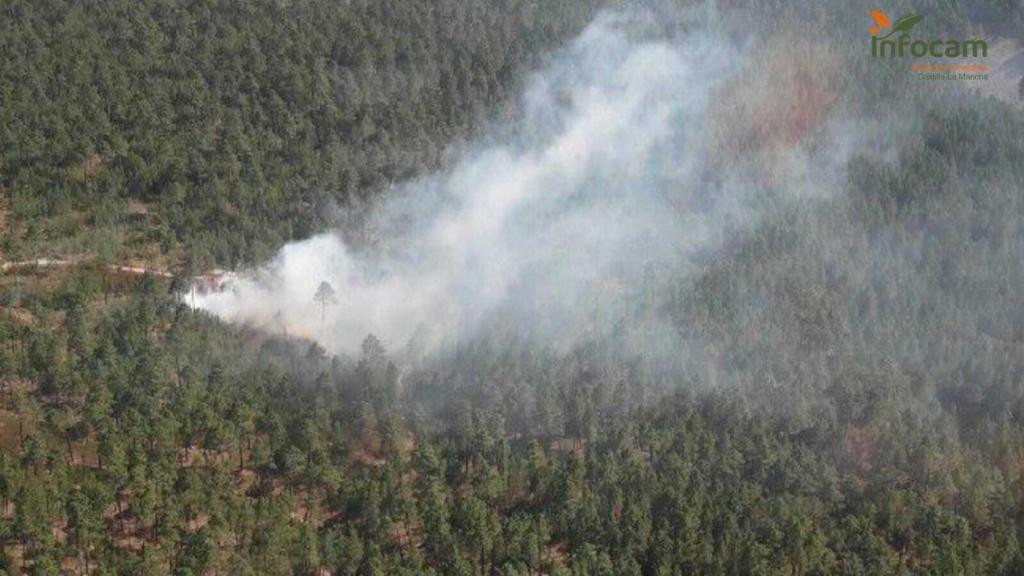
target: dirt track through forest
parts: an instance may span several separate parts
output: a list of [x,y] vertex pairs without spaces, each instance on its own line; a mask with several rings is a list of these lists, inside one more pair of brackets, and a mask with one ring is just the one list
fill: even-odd
[[[89,261],[82,259],[50,259],[42,258],[39,259],[0,263],[0,270],[6,272],[11,270],[28,269],[62,268],[86,263]],[[135,275],[143,275],[147,274],[164,278],[171,278],[175,275],[170,272],[163,270],[132,266],[112,264],[103,265],[103,269],[110,271]]]

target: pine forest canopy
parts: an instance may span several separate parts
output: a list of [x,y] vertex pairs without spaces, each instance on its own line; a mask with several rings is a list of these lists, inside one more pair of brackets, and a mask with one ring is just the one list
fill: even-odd
[[[1024,110],[997,85],[917,82],[904,59],[870,57],[871,3],[767,0],[615,2],[505,0],[2,0],[0,6],[0,434],[0,574],[606,575],[745,574],[1022,574],[1024,558]],[[410,326],[401,341],[379,330],[346,334],[350,349],[330,348],[331,318],[366,313],[351,286],[395,271],[387,266],[299,268],[298,307],[312,323],[308,333],[294,331],[277,308],[257,309],[269,322],[230,322],[191,306],[223,286],[213,267],[272,278],[286,252],[337,226],[351,236],[347,263],[396,264],[370,215],[407,190],[455,191],[471,188],[400,214],[395,229],[440,221],[487,239],[495,203],[459,212],[449,207],[498,186],[552,202],[526,205],[533,219],[582,239],[624,237],[635,214],[689,215],[683,235],[639,234],[642,250],[629,243],[571,308],[587,320],[569,342],[537,339],[514,322],[532,316],[513,306],[480,322],[471,336],[431,342],[432,325]],[[921,37],[987,37],[993,78],[1024,39],[1024,9],[1019,2],[908,0],[882,7],[892,15],[921,14]],[[597,249],[538,280],[529,266],[509,287],[533,303],[564,298],[562,278],[585,275],[609,259]],[[471,274],[453,276],[460,295],[485,293],[496,263],[436,242],[418,272],[464,256]],[[599,67],[574,66],[578,46],[636,75],[598,79],[610,92],[562,89],[562,83]],[[585,36],[623,14],[640,14],[654,42],[624,34],[625,52]],[[729,72],[712,90],[699,75],[682,101],[660,62],[699,58],[698,72]],[[558,140],[563,133],[592,135],[590,118],[644,120],[613,127],[613,139]],[[558,220],[587,193],[615,218]],[[527,244],[555,263],[575,249],[553,233]],[[700,130],[656,123],[668,101]],[[438,302],[427,287],[398,293],[415,304]],[[534,175],[531,187],[496,176]],[[562,158],[588,159],[585,172]],[[488,171],[500,161],[519,169]]]

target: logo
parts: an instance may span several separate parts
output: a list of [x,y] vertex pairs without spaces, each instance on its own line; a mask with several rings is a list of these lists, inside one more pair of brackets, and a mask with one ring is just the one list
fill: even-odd
[[[878,10],[873,10],[869,13],[874,24],[871,29],[871,57],[876,58],[912,58],[952,59],[983,58],[988,57],[988,46],[984,40],[976,39],[971,40],[923,38],[911,36],[911,32],[924,18],[918,14],[911,14],[901,17],[893,23],[885,12]],[[917,62],[912,65],[912,70],[918,73],[918,78],[931,80],[940,79],[987,80],[988,67],[983,64],[970,64],[962,63],[950,64]]]
[[[908,31],[921,21],[922,17],[917,14],[911,14],[898,20],[895,27],[885,36],[881,39],[887,38],[895,33]],[[871,29],[871,34],[876,37],[880,28],[885,29],[891,26],[889,16],[885,13],[878,10],[873,10],[870,15],[877,25]]]

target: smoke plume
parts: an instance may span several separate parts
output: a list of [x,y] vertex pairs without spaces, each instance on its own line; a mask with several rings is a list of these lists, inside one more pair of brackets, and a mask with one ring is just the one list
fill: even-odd
[[[241,273],[228,290],[198,296],[195,306],[228,320],[315,339],[334,352],[355,351],[367,333],[376,335],[390,349],[400,349],[414,337],[427,348],[472,337],[484,330],[508,330],[563,346],[587,334],[607,330],[645,290],[655,290],[654,272],[668,268],[679,279],[722,250],[730,234],[752,226],[776,202],[832,189],[843,153],[766,139],[758,124],[758,111],[778,78],[752,79],[744,47],[700,25],[669,33],[649,14],[606,12],[529,80],[519,103],[516,125],[462,152],[446,171],[394,187],[373,211],[372,227],[379,242],[354,250],[332,232],[287,245],[263,269]],[[324,280],[334,288],[336,303],[314,302],[314,295]],[[849,138],[823,138],[827,141],[848,142]],[[790,95],[774,93],[784,103]]]

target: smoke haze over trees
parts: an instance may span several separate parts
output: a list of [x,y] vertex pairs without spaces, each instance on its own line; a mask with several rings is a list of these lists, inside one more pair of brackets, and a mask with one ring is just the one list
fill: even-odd
[[[905,62],[869,59],[867,2],[638,2],[602,8],[597,2],[259,2],[157,0],[93,3],[12,1],[0,6],[0,97],[2,257],[6,261],[63,256],[67,266],[6,269],[0,285],[0,570],[14,574],[767,574],[1020,574],[1024,568],[1024,112],[975,84],[918,82]],[[1016,3],[921,1],[887,5],[889,14],[921,13],[920,33],[1021,40],[1024,14]],[[167,270],[170,277],[120,273],[109,261]],[[240,277],[219,293],[214,266],[237,270]]]

